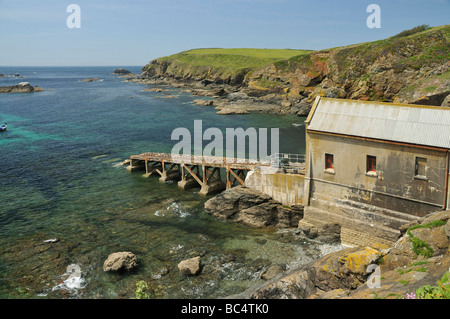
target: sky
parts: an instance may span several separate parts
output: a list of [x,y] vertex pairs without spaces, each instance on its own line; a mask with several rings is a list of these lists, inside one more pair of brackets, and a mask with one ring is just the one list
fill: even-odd
[[[0,66],[143,66],[153,59],[196,48],[252,48],[305,49],[318,50],[387,38],[404,30],[423,24],[434,26],[450,24],[450,0],[306,0],[125,0],[0,0]],[[375,11],[366,12],[369,4],[376,4],[380,9],[380,28],[369,28],[366,21]],[[72,20],[73,11],[67,12],[67,8],[71,3],[80,7],[80,20]],[[80,28],[69,28],[67,22],[68,17],[72,21],[80,21]]]

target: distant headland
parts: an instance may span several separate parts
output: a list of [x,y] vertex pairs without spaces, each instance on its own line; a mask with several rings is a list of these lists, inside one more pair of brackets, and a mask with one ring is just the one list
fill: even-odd
[[301,50],[253,49],[196,49],[153,60],[143,67],[141,76],[128,80],[155,85],[162,84],[185,88],[197,95],[209,97],[207,102],[199,102],[216,108],[219,114],[247,113],[254,111],[269,113],[307,115],[316,96],[441,106],[450,106],[450,53],[448,49],[450,38],[450,25],[431,27],[423,25],[382,40],[317,51]]

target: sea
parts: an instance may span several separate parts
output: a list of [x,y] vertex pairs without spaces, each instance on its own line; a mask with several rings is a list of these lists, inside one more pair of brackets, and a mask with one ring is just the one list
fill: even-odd
[[[304,265],[340,247],[303,238],[296,229],[255,229],[208,215],[203,208],[208,197],[198,194],[199,189],[181,190],[173,183],[161,183],[156,177],[144,178],[142,172],[128,172],[121,163],[132,155],[148,152],[170,152],[176,142],[170,138],[176,128],[193,129],[195,120],[202,120],[203,129],[218,128],[224,132],[228,128],[279,128],[279,152],[301,154],[305,151],[304,118],[269,114],[218,115],[213,107],[198,106],[191,102],[197,97],[180,88],[163,87],[163,92],[142,91],[156,86],[130,82],[112,72],[118,67],[122,67],[136,74],[140,73],[140,66],[104,66],[98,67],[0,67],[0,87],[25,82],[44,88],[43,92],[0,94],[0,123],[8,122],[8,130],[0,133],[0,299],[97,299],[136,298],[137,284],[143,281],[147,284],[147,297],[154,299],[184,299],[221,298],[240,293],[262,282],[261,274],[271,266],[278,265],[287,270]],[[133,252],[139,258],[139,267],[135,272],[122,274],[103,272],[103,264],[109,254],[124,251]],[[198,276],[182,276],[177,267],[179,261],[201,255],[202,271]],[[82,81],[89,78],[99,79],[91,82]]]

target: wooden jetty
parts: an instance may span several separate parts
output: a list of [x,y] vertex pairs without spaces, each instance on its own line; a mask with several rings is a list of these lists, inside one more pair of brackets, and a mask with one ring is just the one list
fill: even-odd
[[[207,156],[185,155],[174,156],[167,153],[155,153],[151,152],[130,156],[130,165],[126,168],[130,171],[139,170],[145,170],[145,176],[148,177],[154,175],[159,176],[160,182],[173,181],[178,181],[178,186],[183,189],[187,189],[193,187],[201,187],[200,194],[207,195],[231,188],[237,185],[245,185],[246,174],[250,171],[263,167],[270,167],[270,161],[253,161],[246,159],[228,158]],[[225,184],[222,178],[221,172],[226,171],[226,176]]]

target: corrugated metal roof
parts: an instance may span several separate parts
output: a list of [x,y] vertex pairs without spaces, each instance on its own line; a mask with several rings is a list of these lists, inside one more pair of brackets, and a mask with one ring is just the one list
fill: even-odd
[[319,98],[309,118],[308,130],[392,141],[450,149],[450,108],[374,102],[347,100],[339,99]]

